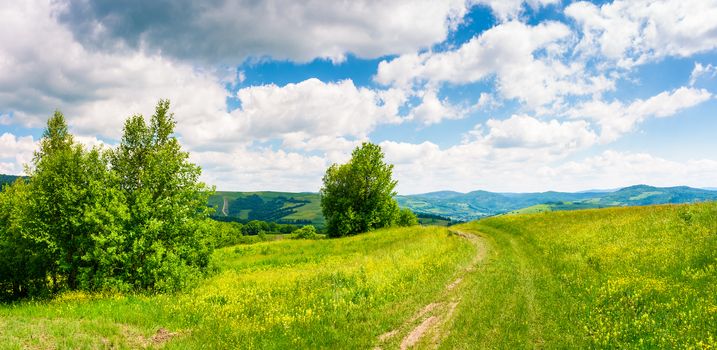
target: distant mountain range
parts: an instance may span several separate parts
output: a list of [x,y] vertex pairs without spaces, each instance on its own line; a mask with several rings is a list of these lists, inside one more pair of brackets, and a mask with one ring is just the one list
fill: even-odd
[[[500,193],[484,191],[475,191],[467,193],[444,191],[413,195],[400,195],[396,197],[400,207],[406,207],[417,213],[426,214],[458,221],[468,221],[495,215],[513,213],[530,213],[546,211],[583,209],[622,206],[638,206],[643,205],[689,203],[707,201],[717,201],[717,189],[700,189],[683,186],[662,188],[643,185],[637,185],[615,190],[594,190],[582,192]],[[215,218],[222,220],[243,222],[255,220],[289,223],[324,225],[324,219],[321,213],[319,193],[261,192],[218,192],[209,200],[209,205],[216,209]],[[18,176],[0,175],[0,185],[14,181]]]
[[600,190],[588,192],[567,193],[563,192],[523,193],[497,193],[482,191],[476,191],[465,193],[443,191],[416,195],[398,196],[397,200],[401,206],[410,208],[415,212],[420,212],[439,215],[456,220],[467,221],[489,216],[514,212],[519,213],[559,210],[568,210],[622,206],[631,206],[676,203],[688,203],[717,200],[717,191],[692,188],[683,186],[677,187],[661,188],[644,185],[638,185],[615,190]]

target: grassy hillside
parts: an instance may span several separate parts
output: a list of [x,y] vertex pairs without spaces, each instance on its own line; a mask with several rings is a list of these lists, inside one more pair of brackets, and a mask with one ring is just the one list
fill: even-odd
[[226,248],[216,252],[213,259],[217,272],[192,290],[174,295],[90,295],[82,293],[65,294],[51,301],[29,302],[0,306],[0,349],[38,348],[138,348],[162,346],[166,349],[293,348],[372,348],[381,334],[398,327],[416,311],[437,298],[458,271],[468,264],[476,249],[467,239],[449,233],[445,228],[414,228],[379,231],[343,239],[308,241],[286,240]]
[[318,193],[293,193],[264,191],[266,192],[218,192],[210,198],[209,205],[215,208],[217,215],[235,218],[242,221],[257,220],[273,222],[296,222],[306,224],[311,224],[321,227],[325,223],[320,206],[320,198]]
[[462,293],[465,297],[456,311],[444,348],[714,348],[717,344],[717,202],[693,205],[622,208],[502,216],[462,225],[457,228],[484,236],[489,245],[489,260],[465,279]]
[[714,348],[717,344],[717,203],[602,209],[499,216],[446,229],[438,227],[391,229],[340,239],[310,241],[283,240],[218,249],[213,258],[215,273],[192,289],[173,295],[90,295],[82,293],[63,294],[51,301],[36,301],[0,306],[0,349],[31,348],[125,348],[163,347],[169,349],[249,347],[253,348],[406,348],[511,348]]

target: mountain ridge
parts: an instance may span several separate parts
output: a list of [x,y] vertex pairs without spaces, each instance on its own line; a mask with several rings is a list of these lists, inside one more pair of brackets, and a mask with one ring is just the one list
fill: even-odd
[[[575,192],[564,192],[554,191],[519,193],[477,190],[464,193],[455,191],[436,191],[428,193],[396,196],[399,205],[421,214],[440,216],[455,221],[469,221],[491,216],[512,213],[527,213],[558,210],[569,210],[624,206],[690,203],[706,201],[717,201],[717,190],[696,188],[685,186],[657,187],[644,184],[637,184],[614,190],[602,190]],[[322,226],[326,223],[321,212],[319,194],[315,192],[291,192],[269,191],[245,192],[217,191],[210,199],[208,204],[215,208],[215,217],[222,220],[239,221],[259,220],[288,223],[307,224]],[[18,176],[0,174],[0,186],[15,180]]]

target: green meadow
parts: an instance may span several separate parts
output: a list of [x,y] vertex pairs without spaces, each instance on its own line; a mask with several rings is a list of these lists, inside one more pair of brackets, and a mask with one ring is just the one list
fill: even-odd
[[603,209],[502,216],[462,225],[460,229],[478,234],[487,241],[489,249],[487,260],[465,280],[463,299],[453,321],[452,330],[442,344],[443,348],[649,348],[660,349],[679,348],[710,349],[717,346],[717,203],[706,204]]
[[0,349],[37,348],[122,348],[163,347],[168,349],[221,348],[330,348],[341,347],[363,349],[374,346],[378,336],[398,326],[417,309],[437,298],[446,285],[471,260],[476,248],[466,240],[442,228],[414,228],[388,229],[348,238],[313,240],[283,240],[231,247],[217,250],[213,257],[214,274],[191,290],[169,295],[93,295],[80,292],[67,293],[49,301],[24,302],[0,307]]
[[96,295],[79,292],[65,293],[51,300],[26,301],[0,306],[0,345],[1,349],[46,348],[161,348],[170,349],[218,348],[427,348],[466,349],[489,348],[509,349],[540,348],[677,348],[711,349],[717,346],[717,203],[600,209],[501,216],[447,228],[419,227],[380,230],[348,238],[309,240],[280,240],[224,248],[214,252],[211,275],[193,288],[173,294]]

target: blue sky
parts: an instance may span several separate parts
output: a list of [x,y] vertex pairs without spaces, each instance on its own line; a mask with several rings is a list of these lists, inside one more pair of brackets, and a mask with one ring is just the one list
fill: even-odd
[[0,35],[0,173],[20,174],[31,158],[46,119],[54,109],[62,109],[79,141],[89,146],[113,147],[119,139],[124,118],[137,113],[149,115],[158,99],[170,98],[178,123],[177,134],[195,162],[202,166],[204,180],[222,190],[266,190],[317,191],[324,171],[331,163],[346,161],[352,149],[364,140],[380,144],[394,168],[400,194],[446,190],[469,191],[478,189],[513,192],[612,188],[641,183],[662,186],[716,187],[717,159],[717,115],[717,1],[624,1],[572,2],[556,0],[491,0],[310,2],[218,0],[200,5],[189,0],[130,3],[34,0],[0,4],[4,29]]

